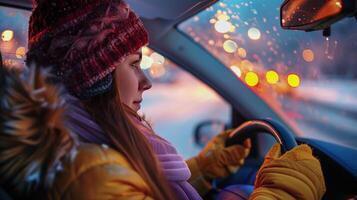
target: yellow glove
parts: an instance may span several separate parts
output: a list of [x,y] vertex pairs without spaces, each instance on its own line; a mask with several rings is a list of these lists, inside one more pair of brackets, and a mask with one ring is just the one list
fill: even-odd
[[199,155],[190,159],[186,161],[191,172],[191,177],[189,181],[202,196],[208,192],[211,188],[210,180],[217,178],[222,178],[234,173],[244,164],[244,160],[249,154],[251,146],[251,143],[249,139],[245,141],[243,145],[234,145],[229,147],[225,147],[225,143],[230,134],[232,130],[228,130],[221,133],[212,139],[199,154]]
[[257,174],[255,184],[255,189],[250,198],[255,200],[282,199],[286,200],[295,199],[320,200],[326,191],[324,179],[320,163],[315,157],[313,157],[311,148],[307,145],[300,145],[281,156],[281,148],[279,144],[275,144],[268,153],[263,164]]

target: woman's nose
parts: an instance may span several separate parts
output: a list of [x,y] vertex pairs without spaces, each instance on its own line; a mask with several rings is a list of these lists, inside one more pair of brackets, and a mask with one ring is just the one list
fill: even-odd
[[140,86],[141,84],[141,88],[139,88],[143,91],[150,89],[152,87],[152,83],[151,82],[146,75],[142,72],[142,80]]

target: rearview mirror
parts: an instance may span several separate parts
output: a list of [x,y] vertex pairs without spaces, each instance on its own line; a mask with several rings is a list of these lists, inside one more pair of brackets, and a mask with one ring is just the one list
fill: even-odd
[[328,29],[332,24],[341,19],[348,16],[353,16],[356,14],[357,6],[356,0],[285,0],[281,7],[280,12],[281,18],[280,22],[282,28],[287,29],[299,30],[310,31]]

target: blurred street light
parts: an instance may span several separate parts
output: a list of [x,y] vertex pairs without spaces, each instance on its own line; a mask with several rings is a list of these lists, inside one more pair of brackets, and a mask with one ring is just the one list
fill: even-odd
[[150,68],[153,64],[154,62],[152,58],[148,56],[144,55],[143,54],[142,59],[140,65],[140,66],[142,69],[146,69]]
[[6,30],[2,32],[2,39],[4,42],[8,42],[12,40],[14,36],[14,32],[11,30]]
[[245,81],[247,84],[248,85],[252,87],[256,86],[256,84],[257,86],[259,82],[259,78],[258,75],[254,72],[248,72],[245,77]]
[[252,40],[259,40],[261,36],[261,34],[259,30],[260,29],[254,28],[250,28],[248,31],[248,37]]
[[294,88],[299,87],[300,85],[300,77],[296,74],[289,74],[288,77],[288,82],[289,86],[293,87]]
[[240,78],[242,74],[242,73],[239,67],[237,66],[233,66],[235,65],[231,66],[230,68],[238,78]]
[[267,72],[266,73],[266,79],[269,84],[275,84],[279,81],[279,77],[278,73],[272,70]]

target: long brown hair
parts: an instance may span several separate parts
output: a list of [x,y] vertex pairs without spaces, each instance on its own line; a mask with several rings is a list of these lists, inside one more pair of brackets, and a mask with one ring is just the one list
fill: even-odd
[[172,199],[176,199],[160,167],[158,160],[155,156],[153,151],[149,143],[143,134],[138,129],[129,118],[125,106],[121,103],[118,91],[113,80],[113,86],[110,91],[102,95],[98,95],[93,97],[88,100],[82,101],[86,109],[103,130],[112,143],[111,145],[119,152],[125,156],[133,167],[145,181],[151,189],[154,199],[163,200]]

